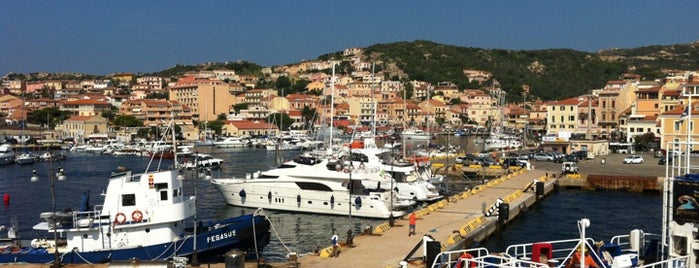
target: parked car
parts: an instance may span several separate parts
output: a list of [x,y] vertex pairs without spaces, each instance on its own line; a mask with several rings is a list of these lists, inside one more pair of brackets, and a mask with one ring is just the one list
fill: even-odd
[[671,164],[674,162],[674,158],[676,157],[669,157],[669,159],[665,157],[661,157],[658,162],[659,165]]
[[527,160],[523,160],[516,158],[505,158],[503,161],[503,165],[512,166],[526,167],[528,161]]
[[547,154],[541,153],[537,153],[532,157],[537,161],[552,161],[554,160],[553,156]]
[[624,164],[641,164],[645,161],[644,160],[641,155],[631,155],[631,156],[624,158],[623,161]]
[[583,150],[579,151],[576,151],[571,153],[571,155],[575,156],[578,160],[582,160],[587,158],[588,152]]

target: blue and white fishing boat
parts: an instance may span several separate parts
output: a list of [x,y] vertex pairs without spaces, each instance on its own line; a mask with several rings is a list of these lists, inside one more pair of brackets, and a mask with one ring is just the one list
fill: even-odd
[[0,242],[0,263],[36,263],[41,264],[52,263],[57,255],[61,263],[104,263],[122,260],[160,261],[169,260],[175,257],[187,257],[196,254],[199,260],[222,261],[227,250],[236,249],[243,251],[261,250],[269,241],[269,222],[259,209],[253,214],[216,221],[205,221],[196,223],[196,196],[185,196],[183,180],[178,170],[162,170],[150,171],[148,167],[145,173],[136,175],[129,170],[110,176],[103,204],[92,207],[86,204],[76,211],[58,212],[53,211],[41,213],[43,220],[32,228],[47,233],[30,241],[12,237]]

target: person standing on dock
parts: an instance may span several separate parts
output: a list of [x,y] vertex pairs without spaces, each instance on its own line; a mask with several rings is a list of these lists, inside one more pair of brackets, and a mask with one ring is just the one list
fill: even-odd
[[411,212],[410,216],[409,214],[409,236],[415,235],[417,217],[414,212]]
[[336,229],[333,229],[333,235],[331,238],[331,242],[333,249],[333,253],[332,251],[331,257],[338,257],[340,253],[339,241],[339,237],[337,233]]

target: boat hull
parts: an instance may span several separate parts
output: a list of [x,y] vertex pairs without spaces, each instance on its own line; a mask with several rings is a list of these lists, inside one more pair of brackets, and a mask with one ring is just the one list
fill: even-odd
[[349,215],[350,211],[352,216],[368,218],[388,219],[393,213],[393,217],[399,217],[405,215],[405,211],[391,211],[378,196],[366,195],[354,195],[348,196],[347,192],[339,192],[297,189],[293,182],[264,184],[265,185],[257,185],[253,182],[249,183],[241,179],[223,179],[211,181],[214,185],[223,195],[229,205],[254,208],[260,208],[285,211],[334,215]]
[[[254,226],[252,215],[246,215],[219,222],[217,228],[212,225],[208,228],[199,228],[210,230],[196,235],[196,247],[199,260],[206,261],[223,261],[225,252],[232,249],[238,249],[243,251],[254,250],[256,244],[259,251],[269,242],[269,222],[262,216],[254,216]],[[136,258],[142,261],[158,261],[167,260],[177,256],[191,256],[194,251],[194,236],[191,235],[173,242],[140,247],[112,249],[98,251],[82,252],[75,250],[68,252],[59,252],[63,263],[104,263],[113,261],[128,260]],[[21,249],[9,247],[0,251],[0,263],[51,263],[54,259],[54,253],[46,249],[28,247]]]

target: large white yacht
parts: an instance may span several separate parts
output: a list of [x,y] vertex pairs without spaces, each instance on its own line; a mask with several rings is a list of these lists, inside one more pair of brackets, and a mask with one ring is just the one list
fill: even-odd
[[391,191],[380,189],[371,190],[364,187],[360,181],[347,179],[343,181],[333,180],[323,180],[294,177],[286,175],[275,176],[269,175],[259,176],[259,172],[254,176],[249,175],[243,179],[236,178],[218,179],[211,180],[214,186],[222,193],[228,204],[236,206],[311,213],[338,215],[349,215],[370,218],[380,218],[399,217],[405,214],[405,211],[397,210],[391,211],[386,201],[390,199]]

